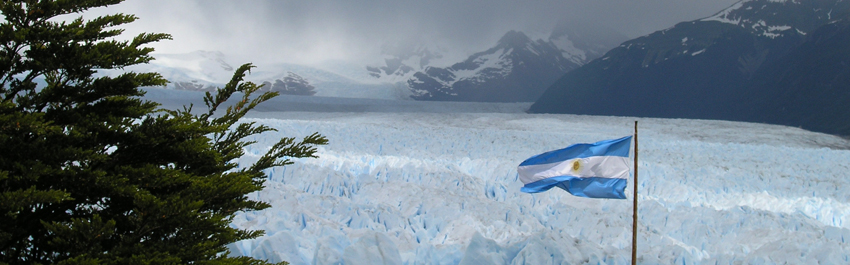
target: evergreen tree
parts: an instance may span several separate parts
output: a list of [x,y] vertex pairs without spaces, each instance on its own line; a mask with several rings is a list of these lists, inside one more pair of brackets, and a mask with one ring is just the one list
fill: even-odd
[[[157,73],[127,73],[112,77],[95,77],[96,70],[121,68],[150,61],[153,49],[142,45],[170,38],[167,34],[141,34],[129,41],[114,40],[123,31],[114,27],[134,21],[136,16],[120,14],[61,22],[57,16],[81,12],[91,8],[117,4],[124,0],[45,0],[11,1],[0,2],[3,20],[0,26],[0,182],[0,264],[162,264],[185,263],[210,264],[260,264],[264,262],[245,257],[228,257],[226,244],[259,236],[261,232],[240,230],[228,227],[234,212],[267,208],[268,204],[247,199],[246,194],[262,189],[266,168],[291,164],[290,157],[315,157],[315,146],[328,143],[324,137],[314,134],[300,140],[283,138],[254,164],[240,167],[234,162],[252,142],[242,140],[247,136],[274,130],[266,126],[238,121],[254,106],[278,94],[271,92],[254,95],[259,86],[242,80],[252,66],[248,63],[238,69],[229,83],[215,94],[207,93],[204,99],[208,111],[194,115],[191,106],[180,110],[156,110],[158,104],[140,99],[144,92],[138,87],[164,85],[166,81]],[[242,96],[232,107],[223,105],[233,94]]]

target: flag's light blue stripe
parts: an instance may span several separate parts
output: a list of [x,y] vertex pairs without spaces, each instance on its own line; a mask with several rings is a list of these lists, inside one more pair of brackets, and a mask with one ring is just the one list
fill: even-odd
[[543,192],[555,187],[563,189],[576,196],[591,198],[601,198],[622,199],[626,198],[624,191],[627,184],[627,179],[594,177],[586,178],[581,178],[573,176],[557,176],[536,181],[525,185],[521,190],[522,192],[531,193]]
[[559,162],[577,158],[583,158],[597,156],[615,156],[628,157],[631,144],[631,140],[632,136],[627,136],[622,138],[611,140],[605,140],[590,144],[575,144],[565,148],[544,153],[534,156],[522,162],[519,166],[542,164],[547,164]]

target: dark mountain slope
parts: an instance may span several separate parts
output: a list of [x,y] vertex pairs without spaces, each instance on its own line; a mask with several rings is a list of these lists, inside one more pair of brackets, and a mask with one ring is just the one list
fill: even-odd
[[[745,121],[762,121],[784,124],[794,124],[781,115],[767,116],[769,109],[778,107],[775,94],[785,94],[774,80],[783,71],[798,71],[780,68],[803,55],[791,55],[805,52],[801,49],[815,34],[817,28],[838,20],[835,16],[845,13],[850,7],[850,1],[784,1],[755,0],[741,2],[706,19],[680,23],[671,28],[629,41],[610,51],[600,58],[564,75],[544,92],[540,99],[532,105],[530,112],[543,113],[564,113],[675,118],[719,119]],[[799,76],[801,82],[807,77]]]
[[754,102],[750,113],[757,115],[750,120],[755,121],[803,127],[810,130],[850,136],[850,16],[845,15],[841,20],[825,25],[810,34],[807,41],[770,66],[758,72],[751,85],[752,89],[745,98]]

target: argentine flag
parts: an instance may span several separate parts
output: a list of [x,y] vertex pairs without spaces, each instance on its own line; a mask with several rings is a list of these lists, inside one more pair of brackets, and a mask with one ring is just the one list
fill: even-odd
[[522,192],[533,193],[545,191],[555,187],[563,189],[576,196],[592,198],[604,198],[625,199],[624,193],[630,171],[628,163],[628,159],[632,136],[628,136],[619,139],[602,141],[590,144],[577,144],[558,150],[548,152],[534,156],[522,162],[517,169],[520,179],[525,185],[521,190]]

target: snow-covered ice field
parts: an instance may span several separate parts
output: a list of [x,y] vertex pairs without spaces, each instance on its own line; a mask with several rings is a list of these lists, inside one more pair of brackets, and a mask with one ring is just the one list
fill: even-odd
[[[329,138],[331,144],[319,148],[319,159],[298,159],[294,165],[270,170],[266,189],[251,196],[274,206],[263,211],[237,213],[232,226],[267,231],[263,237],[230,245],[233,254],[298,264],[626,264],[630,263],[632,215],[632,180],[626,190],[627,200],[587,199],[573,196],[559,189],[537,194],[521,193],[515,166],[530,156],[576,143],[612,139],[632,134],[634,118],[567,115],[524,114],[518,105],[433,105],[432,111],[416,112],[407,107],[359,109],[339,112],[278,111],[268,106],[245,121],[257,121],[280,130],[255,137],[259,143],[249,147],[239,163],[250,163],[281,136],[305,136],[317,131]],[[850,142],[842,138],[782,126],[718,121],[639,118],[639,204],[638,261],[643,264],[850,264],[850,173]]]

